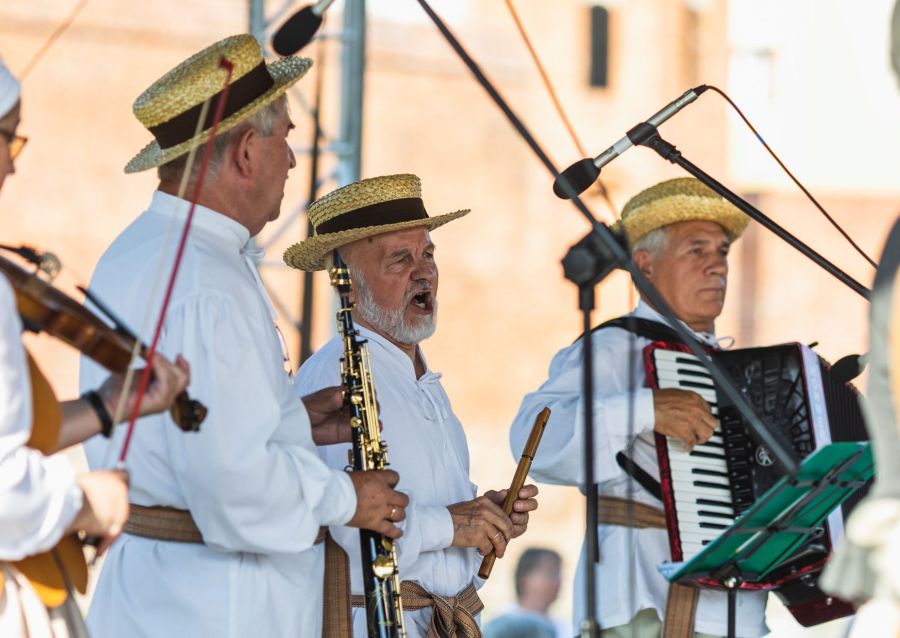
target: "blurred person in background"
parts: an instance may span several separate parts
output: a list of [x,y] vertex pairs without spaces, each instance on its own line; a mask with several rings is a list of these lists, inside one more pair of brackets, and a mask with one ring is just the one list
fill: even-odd
[[[66,457],[55,453],[98,433],[109,436],[123,386],[122,375],[108,376],[96,390],[87,392],[81,399],[58,402],[51,387],[21,342],[22,322],[16,310],[16,297],[6,277],[0,274],[0,635],[7,637],[84,636],[83,620],[69,589],[73,586],[85,591],[87,572],[79,541],[71,535],[79,532],[99,539],[98,553],[104,551],[120,534],[128,516],[127,475],[120,471],[97,471],[77,475]],[[0,59],[0,188],[15,171],[15,161],[27,140],[17,132],[21,115],[20,85]],[[175,366],[159,355],[154,360],[154,377],[141,404],[142,414],[166,410],[189,382],[189,368],[180,356]],[[131,413],[136,394],[134,386],[124,399],[128,402],[121,414]]]
[[560,592],[562,560],[560,555],[552,549],[534,547],[526,549],[519,558],[515,572],[516,603],[506,606],[500,615],[485,626],[485,637],[489,638],[501,627],[512,626],[508,623],[521,618],[528,619],[551,629],[555,638],[571,638],[575,633],[570,623],[551,616],[549,610],[558,597]]

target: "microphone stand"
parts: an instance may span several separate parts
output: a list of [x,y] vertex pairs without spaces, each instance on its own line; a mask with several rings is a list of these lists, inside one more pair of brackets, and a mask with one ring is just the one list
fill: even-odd
[[710,358],[688,328],[680,321],[656,289],[637,269],[620,241],[608,227],[597,219],[580,199],[571,181],[560,173],[530,132],[426,0],[417,0],[450,45],[507,118],[522,138],[555,179],[559,178],[561,190],[591,225],[591,231],[571,249],[563,260],[565,275],[577,284],[585,331],[583,349],[583,399],[585,407],[584,456],[587,530],[586,567],[585,571],[587,615],[581,624],[581,638],[599,638],[599,629],[596,617],[596,576],[594,567],[598,562],[597,530],[598,526],[597,489],[593,476],[593,381],[590,314],[594,304],[594,287],[615,267],[625,268],[630,274],[637,288],[679,334],[692,352],[709,371],[715,383],[747,422],[751,437],[770,451],[774,463],[784,474],[796,472],[798,462],[784,436],[779,432],[766,427],[717,361]]
[[871,299],[871,290],[864,286],[749,203],[684,157],[676,147],[661,137],[656,126],[645,122],[632,129],[635,133],[632,143],[652,149],[664,159],[679,166],[731,203],[748,216],[767,228],[791,246],[855,292],[867,300]]

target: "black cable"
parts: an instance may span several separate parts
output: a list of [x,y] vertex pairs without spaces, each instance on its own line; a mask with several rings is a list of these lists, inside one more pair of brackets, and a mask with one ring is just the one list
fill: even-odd
[[732,99],[724,92],[715,86],[707,85],[709,89],[719,94],[735,111],[753,133],[757,139],[782,169],[815,206],[862,257],[873,267],[877,268],[877,263],[866,254],[861,248],[825,209],[799,180],[792,173],[768,144]]

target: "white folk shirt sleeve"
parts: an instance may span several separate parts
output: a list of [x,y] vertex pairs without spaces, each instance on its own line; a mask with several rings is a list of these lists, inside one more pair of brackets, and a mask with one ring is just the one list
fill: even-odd
[[[400,578],[417,581],[427,590],[443,596],[453,596],[474,581],[477,588],[482,582],[475,577],[481,561],[473,549],[452,547],[453,525],[447,506],[475,498],[477,488],[469,481],[469,458],[465,435],[440,382],[440,375],[429,370],[417,380],[411,359],[383,337],[361,327],[360,334],[369,341],[372,371],[383,427],[381,437],[387,443],[390,468],[398,472],[400,478],[397,489],[410,497],[406,520],[398,524],[405,533],[397,543]],[[342,342],[335,337],[307,361],[298,373],[297,388],[301,396],[340,383],[339,362],[343,354]],[[363,594],[358,529],[332,526],[331,533],[349,555],[352,593]],[[404,613],[409,638],[426,637],[432,612],[428,609]],[[332,468],[347,466],[349,444],[321,447],[323,456]],[[353,609],[354,636],[366,636],[364,609]]]
[[31,432],[31,389],[25,353],[21,341],[22,325],[17,314],[14,296],[6,279],[0,275],[0,560],[17,560],[52,548],[61,538],[81,508],[83,497],[70,464],[64,456],[56,455],[47,457],[25,446]]
[[[617,327],[593,332],[591,340],[594,368],[594,397],[595,479],[602,495],[633,499],[661,509],[662,503],[633,481],[618,465],[614,457],[621,451],[633,459],[637,465],[658,480],[659,474],[655,445],[653,395],[645,386],[642,350],[650,342]],[[547,379],[537,391],[526,395],[511,427],[510,442],[514,458],[518,459],[537,413],[546,405],[552,411],[538,452],[532,464],[531,473],[538,481],[575,486],[584,491],[583,457],[582,340],[562,349],[553,359]],[[601,562],[597,567],[597,605],[601,627],[605,629],[626,624],[642,609],[656,609],[661,618],[664,614],[668,583],[656,570],[656,565],[670,560],[667,531],[654,529],[629,530],[623,527],[600,525],[598,529]],[[757,638],[767,633],[764,614],[766,593],[742,593],[737,598],[737,631],[739,638]],[[715,635],[726,635],[726,594],[721,591],[702,590],[696,616],[695,631]],[[585,615],[584,583],[585,551],[583,546],[574,581],[573,633]],[[634,312],[635,316],[665,323],[661,315],[641,301]],[[713,336],[697,334],[698,338],[711,344],[716,340]],[[633,582],[632,590],[621,585],[625,582]]]
[[[204,539],[204,544],[166,542],[124,534],[108,553],[88,617],[88,625],[94,638],[173,635],[294,637],[300,626],[314,636],[321,626],[323,546],[314,544],[320,526],[347,522],[356,510],[355,490],[348,476],[323,464],[312,440],[309,418],[283,365],[283,352],[267,300],[242,250],[250,234],[238,222],[198,206],[160,343],[160,351],[170,359],[181,353],[191,365],[190,395],[210,410],[198,433],[184,433],[165,414],[144,417],[137,423],[126,463],[131,475],[130,500],[144,506],[162,505],[190,511]],[[134,330],[154,327],[164,286],[156,286],[160,261],[169,267],[178,241],[161,257],[169,226],[179,227],[186,208],[183,201],[157,191],[150,209],[133,222],[105,253],[95,273],[91,288]],[[95,437],[84,446],[92,467],[109,467],[108,441]],[[92,387],[102,373],[90,361],[82,361],[82,387]],[[117,426],[110,449],[119,453],[126,427]]]

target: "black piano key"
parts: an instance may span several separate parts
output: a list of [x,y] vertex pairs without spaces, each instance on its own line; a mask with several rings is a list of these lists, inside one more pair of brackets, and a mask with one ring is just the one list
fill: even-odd
[[694,474],[723,477],[724,478],[728,478],[728,474],[726,473],[713,470],[706,468],[692,468],[691,471]]
[[695,448],[690,454],[692,456],[703,457],[707,458],[720,459],[724,459],[723,455],[712,453],[702,451]]
[[729,503],[712,499],[704,498],[699,498],[695,499],[695,504],[702,505],[717,506],[729,508],[732,507],[732,503]]
[[713,511],[703,510],[698,510],[698,516],[704,516],[709,517],[720,518],[732,521],[736,518],[732,513],[731,515],[723,513]]

